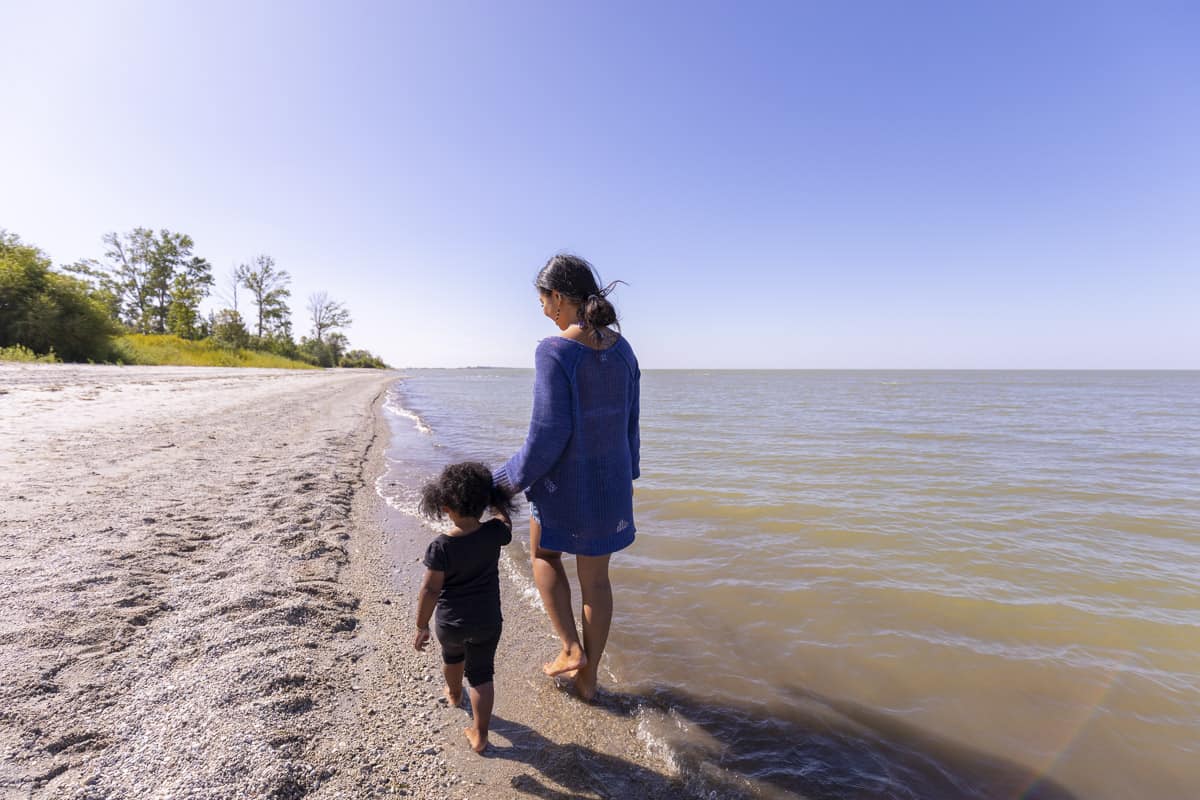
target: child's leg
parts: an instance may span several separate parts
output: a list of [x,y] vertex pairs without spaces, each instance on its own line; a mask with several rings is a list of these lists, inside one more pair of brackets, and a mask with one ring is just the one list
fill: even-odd
[[476,638],[469,638],[465,641],[466,659],[465,673],[470,686],[470,694],[473,725],[463,730],[474,751],[482,754],[488,745],[488,734],[494,701],[494,659],[501,633],[500,627],[493,632]]
[[460,706],[462,698],[462,686],[465,667],[466,651],[460,631],[438,625],[436,631],[442,651],[443,665],[443,671],[445,682],[445,696],[452,706]]
[[443,672],[445,680],[445,694],[448,701],[453,707],[461,706],[462,696],[462,687],[465,668],[465,660],[457,663],[443,665]]
[[494,684],[491,680],[479,686],[470,685],[469,689],[473,718],[473,725],[463,730],[473,749],[478,753],[483,753],[488,743],[488,733],[494,702]]

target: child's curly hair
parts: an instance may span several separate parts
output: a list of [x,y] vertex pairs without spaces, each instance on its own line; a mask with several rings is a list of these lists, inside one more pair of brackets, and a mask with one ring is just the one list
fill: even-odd
[[492,472],[480,462],[463,462],[446,466],[437,479],[426,484],[422,488],[419,510],[422,515],[431,519],[441,519],[444,515],[443,509],[447,507],[460,515],[477,518],[489,507],[511,515],[516,507],[510,495],[493,484]]

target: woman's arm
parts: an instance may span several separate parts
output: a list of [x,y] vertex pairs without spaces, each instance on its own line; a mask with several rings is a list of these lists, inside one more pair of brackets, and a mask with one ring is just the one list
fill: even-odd
[[635,367],[632,391],[632,399],[630,412],[628,433],[631,458],[632,478],[637,480],[640,476],[640,368]]
[[537,348],[535,359],[535,376],[534,399],[530,425],[526,440],[521,450],[493,473],[493,481],[511,495],[526,489],[547,473],[560,458],[573,433],[573,415],[570,384],[563,367],[554,356],[552,350],[554,346],[550,340],[544,340]]

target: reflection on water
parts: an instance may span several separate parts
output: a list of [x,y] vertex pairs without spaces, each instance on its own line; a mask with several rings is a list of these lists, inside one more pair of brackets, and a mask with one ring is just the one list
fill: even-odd
[[[843,797],[1008,797],[1189,798],[1200,795],[1200,492],[1200,377],[1198,373],[804,372],[645,372],[643,381],[643,477],[636,488],[639,540],[612,561],[618,608],[609,663],[620,691],[645,699],[648,741],[668,741],[686,771],[766,796]],[[401,383],[397,401],[427,428],[428,454],[410,459],[394,493],[447,460],[473,456],[496,463],[520,445],[528,420],[532,373],[512,370],[420,371]],[[517,574],[527,574],[528,555],[514,549]]]

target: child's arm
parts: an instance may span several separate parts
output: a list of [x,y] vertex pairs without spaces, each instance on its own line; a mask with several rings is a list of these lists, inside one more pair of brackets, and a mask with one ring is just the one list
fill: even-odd
[[416,626],[417,630],[413,644],[416,651],[423,651],[430,638],[429,623],[434,611],[444,581],[445,573],[439,570],[427,569],[419,593]]

